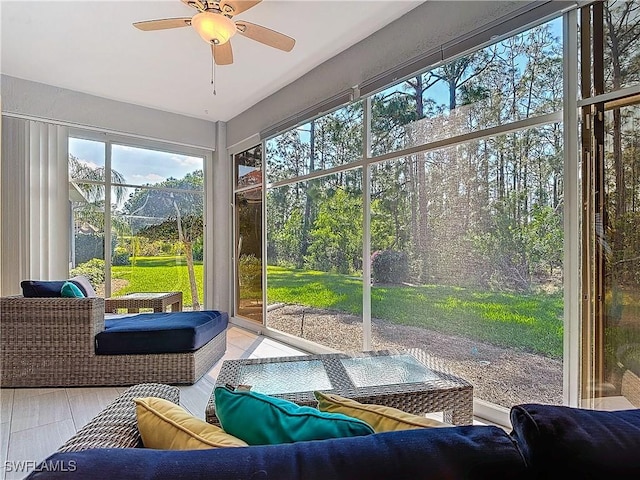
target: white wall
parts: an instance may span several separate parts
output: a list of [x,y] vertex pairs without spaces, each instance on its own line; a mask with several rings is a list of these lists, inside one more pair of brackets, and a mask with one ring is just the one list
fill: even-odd
[[51,122],[90,128],[113,133],[119,133],[215,151],[215,123],[204,120],[112,100],[14,77],[1,75],[2,113],[29,117]]
[[231,302],[232,270],[232,248],[231,240],[232,218],[231,198],[232,176],[231,162],[225,145],[226,131],[224,122],[219,122],[217,126],[217,142],[219,149],[214,153],[211,171],[206,178],[209,183],[207,194],[211,193],[211,200],[207,200],[207,238],[211,242],[207,246],[205,259],[207,263],[206,284],[210,291],[208,302],[213,309],[222,310],[231,313],[233,307]]

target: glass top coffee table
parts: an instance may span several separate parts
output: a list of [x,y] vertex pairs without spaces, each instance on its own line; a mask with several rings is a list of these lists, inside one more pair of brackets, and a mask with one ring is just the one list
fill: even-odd
[[[313,391],[318,390],[353,399],[359,402],[389,406],[417,415],[423,415],[430,412],[443,412],[443,421],[456,425],[473,424],[473,386],[468,382],[449,373],[441,363],[421,350],[411,349],[404,351],[382,350],[352,355],[342,354],[331,354],[255,359],[224,360],[215,386],[228,385],[234,388],[240,385],[251,385],[251,390],[292,401],[299,405],[317,407]],[[212,393],[206,408],[206,419],[208,423],[219,424],[215,411],[215,397]]]

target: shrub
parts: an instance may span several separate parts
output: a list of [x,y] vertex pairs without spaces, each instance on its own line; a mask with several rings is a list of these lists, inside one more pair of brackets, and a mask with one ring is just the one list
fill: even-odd
[[93,258],[87,262],[80,264],[69,272],[71,276],[82,275],[87,277],[94,288],[98,285],[105,283],[105,263],[103,259]]
[[[152,241],[145,237],[141,236],[138,236],[133,240],[135,256],[151,257],[156,256],[160,256],[163,252],[163,241]],[[171,248],[169,245],[169,251]]]
[[181,243],[179,242],[173,242],[157,241],[153,243],[159,243],[159,247],[162,254],[165,255],[177,255],[176,251],[180,249],[180,248],[177,244]]
[[130,259],[130,255],[126,248],[118,247],[114,251],[112,258],[112,265],[119,266],[125,266],[131,264]]
[[383,283],[398,284],[407,280],[409,271],[409,261],[406,252],[388,250],[374,252],[372,255],[372,275],[374,283]]
[[192,250],[193,257],[194,261],[203,261],[203,239],[204,238],[200,237],[193,243]]
[[262,274],[262,264],[261,260],[255,257],[252,253],[251,255],[241,255],[238,264],[238,272],[240,284],[250,289],[256,289],[260,287]]

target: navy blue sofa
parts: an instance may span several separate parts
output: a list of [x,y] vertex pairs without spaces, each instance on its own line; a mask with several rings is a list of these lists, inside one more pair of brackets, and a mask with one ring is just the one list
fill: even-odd
[[[100,414],[66,443],[60,450],[41,463],[27,478],[33,480],[71,478],[103,479],[204,480],[367,480],[436,479],[440,480],[553,479],[640,479],[640,409],[609,412],[536,404],[525,404],[511,408],[513,430],[509,433],[495,426],[461,426],[380,433],[367,436],[276,445],[187,451],[167,451],[139,448],[94,448],[100,446],[115,445],[107,431],[119,432],[123,430],[111,413],[108,421]],[[128,445],[141,445],[132,408],[122,418],[134,436],[127,439]],[[135,386],[119,400],[119,407],[136,395]],[[167,398],[177,402],[175,390],[167,390]],[[113,411],[108,406],[104,412]]]

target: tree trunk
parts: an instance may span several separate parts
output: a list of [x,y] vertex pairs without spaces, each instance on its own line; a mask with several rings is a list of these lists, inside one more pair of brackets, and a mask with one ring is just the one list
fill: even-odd
[[498,199],[503,200],[506,194],[505,189],[505,169],[504,152],[502,148],[499,153],[498,172],[497,179]]
[[198,295],[197,285],[194,268],[192,241],[183,241],[183,246],[184,246],[190,285],[192,300],[192,308],[195,312],[200,310],[200,305]]
[[426,165],[425,160],[426,154],[420,153],[415,156],[416,160],[417,174],[418,202],[417,231],[418,235],[417,240],[417,245],[420,258],[421,269],[420,276],[422,281],[426,283],[428,276],[428,272],[427,265],[429,265],[428,258],[428,227],[427,190],[425,168]]
[[622,128],[621,113],[620,109],[615,109],[613,112],[613,151],[614,167],[616,182],[616,199],[615,214],[616,222],[619,222],[622,217],[626,212],[626,194],[624,163],[622,153]]
[[449,107],[450,111],[451,111],[455,110],[456,106],[456,90],[458,85],[457,84],[458,78],[451,78],[448,80],[449,92]]
[[[615,197],[612,248],[615,253],[624,251],[622,228],[622,218],[626,211],[626,191],[624,169],[624,164],[622,156],[622,126],[620,109],[614,109],[613,114],[613,164],[615,175]],[[622,81],[622,73],[620,57],[624,42],[624,20],[629,13],[629,4],[625,4],[625,10],[620,19],[619,30],[614,24],[611,11],[607,9],[605,16],[610,43],[612,71],[612,85],[614,91],[620,89]]]
[[174,199],[173,203],[176,214],[176,218],[179,240],[183,245],[185,249],[185,258],[186,256],[192,299],[192,309],[195,311],[200,310],[200,306],[198,296],[197,285],[193,263],[193,256],[192,243],[190,240],[186,240],[183,229],[182,220],[180,210]]
[[[298,268],[302,268],[306,256],[308,251],[309,243],[309,231],[311,227],[312,203],[313,202],[311,194],[313,190],[313,186],[314,180],[308,180],[307,185],[303,221],[302,231],[301,235],[302,241],[300,253],[296,266]],[[310,147],[309,170],[310,173],[314,171],[315,167],[315,121],[312,121],[310,125]]]

